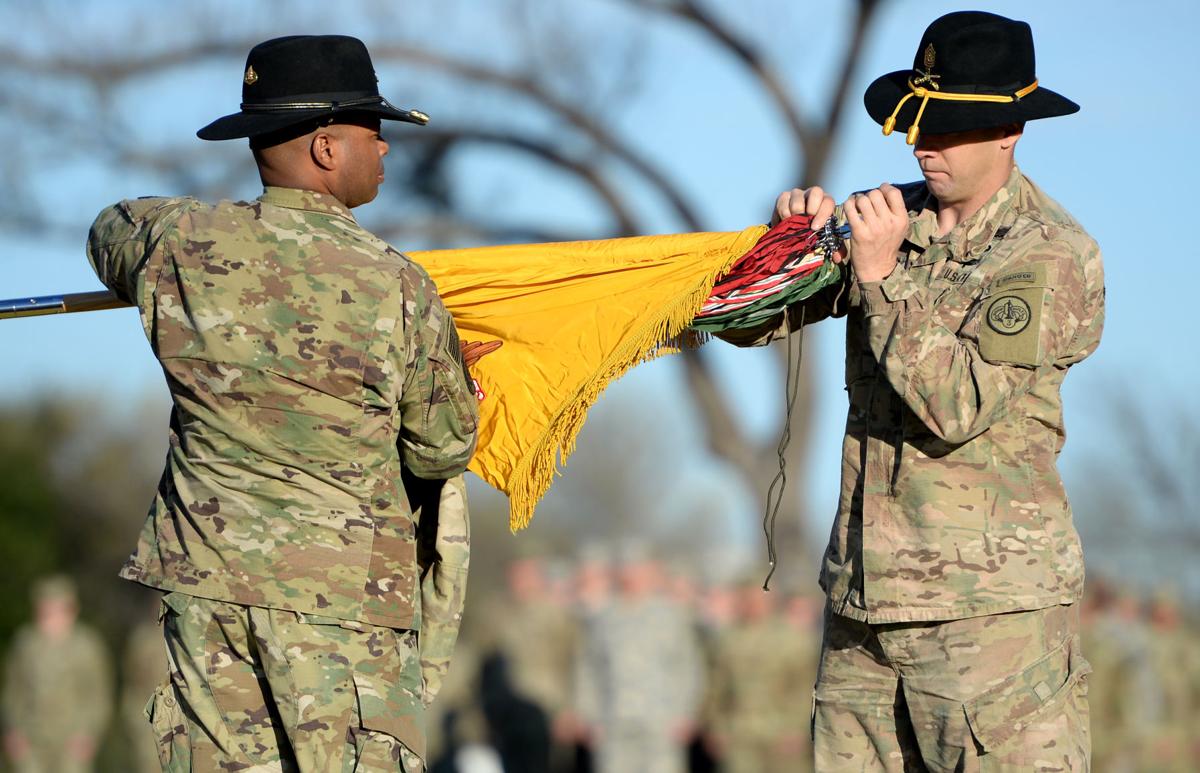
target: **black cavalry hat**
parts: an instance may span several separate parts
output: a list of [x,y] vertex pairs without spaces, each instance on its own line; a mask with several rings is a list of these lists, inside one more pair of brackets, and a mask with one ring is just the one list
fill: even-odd
[[1035,72],[1035,58],[1031,29],[1027,23],[984,12],[964,11],[944,15],[929,25],[917,50],[912,69],[887,73],[870,84],[864,95],[866,110],[888,135],[895,129],[906,131],[908,144],[914,144],[920,131],[935,134],[982,129],[1078,112],[1078,104],[1039,85]]
[[221,140],[256,136],[346,112],[375,114],[381,118],[425,125],[429,119],[423,112],[396,108],[379,94],[375,72],[365,45],[356,38],[337,35],[280,37],[258,44],[249,52],[243,77],[241,112],[222,117],[199,130],[196,136],[206,140]]

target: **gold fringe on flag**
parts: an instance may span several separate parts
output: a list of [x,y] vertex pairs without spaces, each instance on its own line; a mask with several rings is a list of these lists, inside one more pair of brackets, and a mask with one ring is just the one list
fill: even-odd
[[478,361],[472,372],[486,395],[480,406],[480,445],[469,468],[510,498],[510,527],[515,531],[527,526],[560,465],[571,455],[588,411],[606,387],[637,364],[680,349],[690,338],[687,329],[717,281],[767,231],[764,225],[738,232],[636,237],[619,239],[446,250],[409,253],[432,275],[464,341],[504,341],[502,348]]

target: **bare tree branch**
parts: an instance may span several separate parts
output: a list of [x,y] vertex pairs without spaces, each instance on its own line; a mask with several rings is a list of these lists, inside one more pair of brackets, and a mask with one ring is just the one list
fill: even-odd
[[489,84],[526,96],[579,130],[599,147],[625,163],[661,194],[687,230],[702,230],[699,217],[678,188],[656,167],[627,144],[620,141],[588,113],[554,94],[530,77],[500,72],[492,68],[461,61],[431,51],[405,46],[383,46],[378,48],[380,58],[406,61],[415,64],[428,66],[471,82]]
[[788,132],[806,152],[801,157],[799,172],[794,178],[803,179],[804,161],[814,142],[813,131],[803,117],[798,106],[789,93],[782,78],[770,67],[754,46],[738,37],[730,28],[694,0],[677,0],[673,2],[655,2],[651,0],[624,0],[634,7],[669,14],[695,25],[718,45],[732,55],[750,71],[774,104]]
[[639,233],[635,217],[621,194],[591,165],[567,156],[550,142],[532,138],[525,134],[480,128],[469,128],[464,127],[429,131],[408,135],[403,142],[407,144],[442,143],[450,145],[458,143],[471,143],[497,146],[519,151],[533,156],[577,177],[596,193],[606,205],[615,222],[613,230],[617,236],[627,236]]
[[807,141],[804,172],[796,177],[804,188],[819,183],[824,177],[831,155],[831,143],[839,136],[850,86],[854,78],[860,60],[868,29],[882,0],[858,0],[858,11],[852,24],[837,82],[829,102],[829,111],[820,131],[812,132]]

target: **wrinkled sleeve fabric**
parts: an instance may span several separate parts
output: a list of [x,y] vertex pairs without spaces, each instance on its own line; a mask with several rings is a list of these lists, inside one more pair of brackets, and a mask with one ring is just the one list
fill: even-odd
[[193,200],[180,198],[143,198],[123,201],[106,208],[99,213],[89,230],[87,256],[100,281],[125,302],[142,306],[148,277],[146,269],[152,257],[159,252],[173,225],[189,207]]
[[477,400],[461,356],[458,336],[450,314],[443,304],[433,283],[422,269],[411,263],[413,281],[406,282],[403,318],[399,339],[393,346],[404,378],[399,405],[400,413],[399,448],[404,467],[420,478],[447,479],[463,473],[474,452],[477,440],[478,412]]
[[[943,324],[938,313],[942,294],[916,283],[901,266],[880,282],[859,284],[867,342],[890,384],[931,433],[949,443],[961,444],[980,434],[1006,416],[1013,403],[1027,393],[1046,369],[1064,368],[1086,357],[1098,345],[1103,318],[1103,285],[1099,249],[1089,239],[1085,246],[1069,241],[1046,242],[1025,252],[1005,272],[1025,268],[1048,279],[1023,289],[1025,314],[1033,316],[1018,335],[1026,339],[1007,341],[988,327],[987,319],[977,319],[977,334],[963,333],[972,328],[971,324],[957,331]],[[971,313],[986,316],[992,308],[986,288]],[[1001,342],[989,346],[989,337]]]
[[448,671],[457,640],[464,608],[470,553],[470,526],[464,478],[460,475],[441,483],[427,485],[431,501],[422,506],[419,518],[419,560],[422,572],[421,589],[421,624],[419,642],[424,704],[428,706],[438,694]]

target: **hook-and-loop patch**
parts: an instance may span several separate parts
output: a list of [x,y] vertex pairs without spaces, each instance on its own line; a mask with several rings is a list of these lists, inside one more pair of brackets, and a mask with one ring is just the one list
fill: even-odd
[[981,356],[989,362],[1034,366],[1041,362],[1045,354],[1042,350],[1042,331],[1043,317],[1051,297],[1050,266],[1045,263],[1035,263],[1021,269],[1006,272],[997,277],[990,285],[981,305],[982,320],[979,329],[979,347]]

